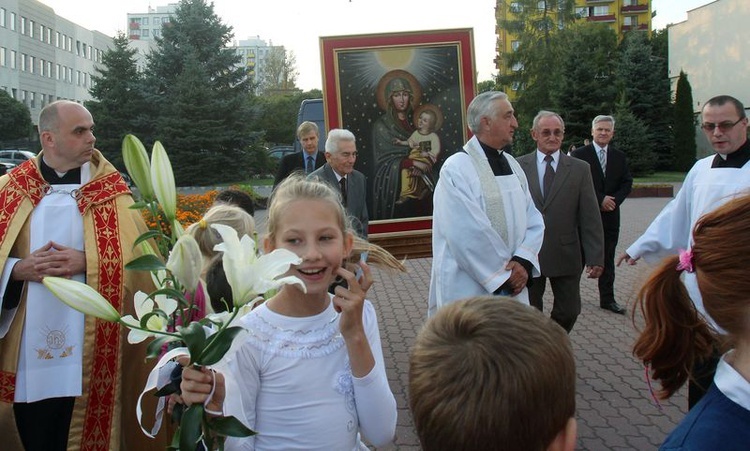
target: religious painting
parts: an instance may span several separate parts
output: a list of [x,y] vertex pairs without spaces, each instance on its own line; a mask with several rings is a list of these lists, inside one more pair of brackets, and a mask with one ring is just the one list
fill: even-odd
[[469,133],[465,119],[466,108],[475,95],[473,36],[471,28],[367,35],[322,37],[320,41],[323,66],[325,115],[328,129],[345,128],[353,132],[357,138],[358,157],[355,168],[364,173],[368,181],[368,208],[370,219],[370,234],[431,230],[432,199],[440,168],[445,159],[464,145]]

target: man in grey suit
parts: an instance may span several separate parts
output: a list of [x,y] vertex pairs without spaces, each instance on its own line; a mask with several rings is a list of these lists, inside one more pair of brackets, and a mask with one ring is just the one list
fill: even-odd
[[362,238],[367,239],[368,217],[366,202],[366,181],[365,176],[354,168],[357,156],[355,137],[353,133],[344,129],[334,129],[329,131],[325,145],[326,164],[311,173],[308,177],[317,177],[339,190],[342,195],[342,201],[351,218],[355,232]]
[[551,317],[567,331],[571,331],[581,310],[580,287],[581,269],[585,263],[588,278],[597,278],[602,274],[604,260],[603,249],[603,229],[596,196],[588,163],[569,157],[559,150],[564,136],[564,122],[558,114],[548,111],[540,111],[534,119],[531,134],[537,145],[537,151],[517,158],[528,179],[530,192],[537,208],[543,214],[545,226],[544,240],[539,255],[541,276],[533,279],[529,292],[530,304],[542,311],[546,279],[549,278],[554,297],[554,302]]

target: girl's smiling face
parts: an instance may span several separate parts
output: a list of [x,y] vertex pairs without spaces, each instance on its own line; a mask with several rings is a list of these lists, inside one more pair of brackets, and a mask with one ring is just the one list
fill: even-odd
[[345,234],[341,229],[336,209],[329,201],[314,199],[291,200],[280,215],[274,239],[265,241],[266,253],[278,248],[288,249],[304,260],[300,265],[292,267],[288,274],[299,277],[306,285],[308,295],[327,295],[329,285],[335,280],[337,270],[351,250],[353,239],[350,234]]

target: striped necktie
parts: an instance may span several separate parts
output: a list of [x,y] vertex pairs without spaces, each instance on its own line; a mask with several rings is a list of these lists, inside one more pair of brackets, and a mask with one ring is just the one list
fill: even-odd
[[606,169],[607,157],[605,149],[604,150],[603,148],[599,150],[599,159],[602,170],[603,173],[606,174]]

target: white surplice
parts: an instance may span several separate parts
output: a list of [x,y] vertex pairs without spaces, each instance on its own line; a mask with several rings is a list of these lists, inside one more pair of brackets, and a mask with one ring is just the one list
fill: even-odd
[[[632,258],[642,258],[650,264],[657,263],[665,257],[676,254],[681,250],[689,249],[692,244],[692,231],[695,224],[701,216],[717,208],[737,196],[750,193],[750,161],[741,168],[711,168],[714,155],[698,160],[688,173],[682,187],[675,198],[667,204],[646,230],[625,252]],[[694,273],[683,272],[682,278],[691,298],[699,311],[717,331],[722,331],[705,311]]]
[[[504,154],[514,172],[510,175],[494,177],[501,194],[508,235],[507,242],[492,226],[487,209],[487,200],[470,154],[459,152],[447,159],[441,170],[434,197],[433,224],[433,258],[429,293],[428,316],[434,314],[440,306],[471,296],[491,294],[509,279],[511,272],[505,269],[512,257],[518,256],[532,263],[533,271],[530,277],[539,276],[538,253],[543,242],[544,224],[542,216],[536,208],[529,192],[525,175],[511,155]],[[529,304],[526,288],[515,298],[523,303]],[[475,137],[466,144],[484,154]]]

